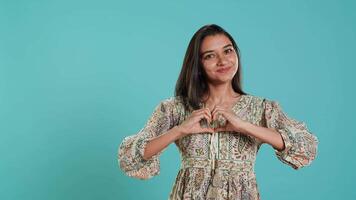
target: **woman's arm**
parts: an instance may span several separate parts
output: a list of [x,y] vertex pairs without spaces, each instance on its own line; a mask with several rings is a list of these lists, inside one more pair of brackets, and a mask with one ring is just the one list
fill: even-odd
[[275,149],[279,151],[281,151],[285,149],[285,145],[282,137],[280,133],[276,130],[272,128],[263,127],[255,125],[247,121],[245,121],[236,116],[236,114],[232,111],[220,106],[216,106],[213,111],[212,113],[213,117],[213,119],[218,119],[218,113],[220,113],[230,122],[224,127],[219,127],[214,130],[219,131],[228,131],[241,132],[247,135],[250,135],[258,139],[264,143],[268,143],[269,144]]
[[213,112],[213,119],[218,119],[217,116],[221,113],[226,118],[228,122],[226,126],[217,129],[217,131],[229,131],[240,132],[254,137],[265,143],[270,144],[275,150],[277,156],[280,160],[296,169],[309,165],[315,158],[317,153],[318,140],[316,136],[311,133],[303,122],[294,119],[287,116],[282,110],[278,102],[267,100],[262,103],[264,111],[261,119],[266,126],[267,127],[255,125],[247,121],[245,121],[236,116],[236,114],[231,111],[221,107],[216,107]]
[[148,160],[154,155],[155,155],[163,149],[165,148],[171,143],[178,139],[187,135],[188,134],[192,134],[206,132],[214,132],[213,128],[207,127],[202,127],[200,124],[200,120],[204,118],[209,120],[206,122],[210,123],[210,110],[207,108],[203,108],[198,110],[194,110],[192,113],[182,124],[174,126],[174,127],[163,134],[156,137],[149,141],[146,146],[143,157],[143,159]]
[[245,121],[243,122],[242,122],[240,126],[241,128],[241,132],[242,132],[257,138],[263,142],[266,143],[270,144],[273,148],[279,151],[283,151],[285,147],[284,142],[280,133],[279,133],[275,130],[271,128],[267,128],[255,125],[251,123]]
[[175,106],[177,102],[175,98],[169,98],[162,101],[155,107],[154,111],[149,118],[143,128],[136,134],[125,137],[119,146],[118,153],[118,163],[123,172],[128,176],[137,178],[142,179],[148,179],[159,174],[160,170],[159,154],[163,152],[163,149],[155,155],[158,156],[153,156],[148,160],[144,159],[143,156],[147,145],[149,141],[158,136],[166,133],[175,126],[178,119],[179,113]]
[[147,143],[146,147],[144,152],[143,159],[148,160],[154,155],[155,155],[159,152],[165,148],[170,144],[176,140],[179,139],[182,134],[182,132],[179,126],[176,126],[166,132],[154,138]]

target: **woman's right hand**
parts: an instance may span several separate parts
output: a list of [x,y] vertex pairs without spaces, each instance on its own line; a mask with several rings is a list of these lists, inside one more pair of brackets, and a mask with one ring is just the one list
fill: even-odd
[[[194,110],[191,114],[183,123],[179,125],[179,129],[181,130],[181,136],[183,137],[190,134],[194,134],[198,133],[207,132],[213,133],[214,131],[214,129],[209,126],[210,123],[212,119],[211,112],[209,109],[210,108],[201,108],[203,109]],[[207,127],[202,127],[200,123],[200,122],[202,119],[206,119],[207,121]]]

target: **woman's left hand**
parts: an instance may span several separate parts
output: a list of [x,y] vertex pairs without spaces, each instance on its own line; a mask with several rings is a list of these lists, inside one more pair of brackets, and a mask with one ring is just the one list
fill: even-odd
[[217,106],[213,109],[212,114],[212,119],[215,120],[213,121],[218,120],[220,114],[223,118],[227,119],[226,120],[226,125],[222,127],[218,127],[213,130],[218,131],[228,131],[241,132],[243,124],[246,123],[246,122],[240,119],[233,111],[221,106]]

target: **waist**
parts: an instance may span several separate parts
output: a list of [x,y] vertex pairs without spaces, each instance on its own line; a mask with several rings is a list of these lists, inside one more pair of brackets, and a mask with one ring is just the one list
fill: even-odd
[[244,171],[253,171],[254,166],[253,162],[245,160],[227,160],[213,159],[191,158],[183,158],[181,164],[181,169],[188,168],[200,168],[225,170]]

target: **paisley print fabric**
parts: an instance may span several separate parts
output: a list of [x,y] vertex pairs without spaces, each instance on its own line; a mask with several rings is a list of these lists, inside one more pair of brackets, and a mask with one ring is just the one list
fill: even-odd
[[[179,139],[175,143],[181,155],[181,166],[168,199],[173,200],[254,200],[259,200],[260,198],[254,170],[255,159],[262,142],[256,138],[237,132],[217,132],[212,134],[208,133],[192,134]],[[251,95],[242,95],[232,107],[233,112],[242,119],[256,125],[275,129],[281,134],[286,148],[282,151],[274,151],[279,160],[295,169],[309,165],[316,157],[318,141],[315,135],[310,132],[304,123],[288,117],[282,110],[278,102]],[[163,152],[160,152],[148,160],[143,160],[143,154],[146,144],[153,138],[180,124],[191,114],[190,110],[185,110],[180,97],[170,97],[160,102],[143,128],[137,134],[125,137],[118,149],[118,163],[123,172],[129,176],[141,179],[148,179],[159,174],[160,168],[159,156]]]

